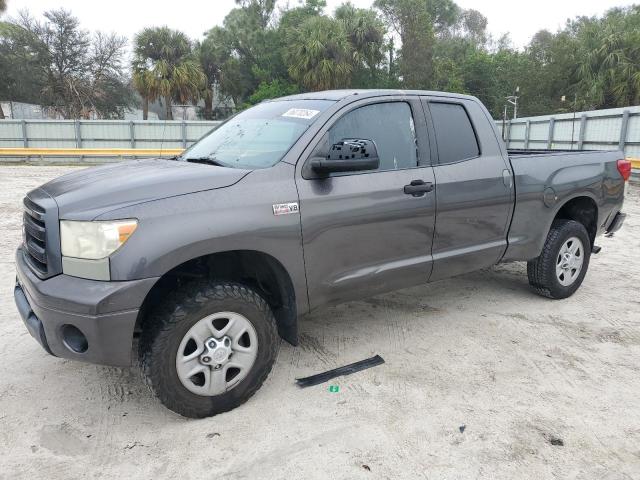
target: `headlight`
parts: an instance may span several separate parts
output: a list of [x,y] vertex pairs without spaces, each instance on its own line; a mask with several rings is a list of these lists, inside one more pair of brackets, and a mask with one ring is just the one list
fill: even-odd
[[114,221],[70,221],[64,220],[60,221],[61,248],[62,256],[86,259],[101,259],[109,256],[127,241],[137,227],[137,220],[129,219]]

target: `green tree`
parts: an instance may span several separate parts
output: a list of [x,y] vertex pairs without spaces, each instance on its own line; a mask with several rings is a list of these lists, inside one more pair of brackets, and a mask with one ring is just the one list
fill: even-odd
[[281,36],[284,38],[287,30],[297,27],[303,23],[306,19],[323,15],[324,10],[326,7],[326,0],[305,0],[303,4],[297,7],[286,10],[281,13],[279,21],[278,28],[281,32]]
[[299,91],[297,86],[282,80],[277,79],[271,82],[262,82],[249,98],[248,105],[254,105],[266,100],[277,98],[298,93]]
[[605,108],[631,105],[640,101],[640,5],[626,8],[618,8],[608,11],[602,19],[579,19],[568,27],[575,30],[578,44],[577,67],[577,94],[582,103],[599,108]]
[[472,42],[477,45],[485,45],[488,39],[487,32],[486,32],[488,21],[486,17],[479,11],[473,9],[469,9],[461,12],[458,20],[458,24],[463,36],[470,40]]
[[237,105],[243,103],[258,86],[262,82],[270,82],[276,79],[286,78],[287,74],[282,57],[282,43],[274,12],[275,2],[271,0],[238,0],[239,8],[233,9],[225,18],[222,27],[216,27],[208,32],[207,36],[224,55],[216,59],[219,64],[220,89],[223,93],[232,97]]
[[206,81],[206,77],[193,51],[191,42],[184,33],[164,27],[157,28],[147,28],[136,35],[133,64],[134,76],[134,82],[140,94],[150,100],[154,94],[163,98],[165,103],[166,119],[173,120],[172,105],[174,100],[182,103],[193,102],[197,101]]
[[158,89],[157,80],[152,70],[150,70],[145,62],[134,59],[132,65],[132,80],[134,88],[142,98],[143,120],[148,120],[149,104],[158,98]]
[[214,88],[221,88],[223,77],[223,70],[227,61],[231,58],[230,50],[224,40],[225,33],[222,28],[217,27],[211,30],[204,40],[196,45],[196,51],[202,70],[206,77],[206,81],[204,85],[201,95],[204,101],[204,115],[205,119],[213,119],[213,106]]
[[[39,39],[27,30],[15,24],[7,22],[0,22],[0,71],[4,73],[0,79],[0,99],[7,99],[19,102],[32,102],[38,100],[44,88],[46,79],[42,65],[48,63],[46,48]],[[4,118],[4,113],[0,106],[0,119]]]
[[78,19],[68,11],[61,9],[44,12],[45,21],[41,23],[26,16],[21,16],[22,27],[32,32],[45,46],[47,52],[48,62],[43,65],[47,79],[43,91],[45,102],[53,106],[67,118],[78,118],[86,115],[86,106],[83,100],[84,86],[88,81],[86,74],[91,66],[88,54],[91,44],[90,33],[80,28]]
[[[114,34],[96,33],[92,35],[81,28],[77,19],[68,11],[61,9],[45,12],[43,21],[38,21],[24,12],[5,29],[0,40],[3,58],[0,62],[7,62],[12,67],[8,69],[7,80],[2,79],[0,89],[11,89],[11,96],[52,107],[65,118],[86,118],[94,114],[104,118],[112,118],[120,116],[122,108],[134,104],[122,63],[127,40]],[[11,77],[16,75],[17,80],[11,81]]]
[[[207,34],[203,43],[204,49],[200,56],[200,61],[208,80],[208,86],[217,85],[223,94],[231,97],[237,105],[243,101],[257,85],[253,72],[252,61],[245,55],[240,54],[236,48],[232,34],[224,27],[214,27]],[[213,91],[211,87],[205,95],[205,105],[210,94],[212,99]]]
[[385,36],[386,30],[382,21],[373,10],[357,8],[348,1],[337,8],[334,15],[337,20],[341,22],[353,51],[354,81],[358,86],[371,87],[375,86],[378,80],[379,67],[384,58]]
[[249,12],[252,17],[257,18],[258,22],[263,29],[266,29],[270,22],[275,8],[276,0],[235,0],[236,4],[240,5],[244,10]]
[[427,0],[422,2],[426,8],[429,18],[432,23],[434,32],[438,35],[444,34],[458,23],[461,13],[460,7],[453,0]]
[[435,41],[434,25],[430,13],[424,0],[376,0],[374,5],[381,10],[388,23],[397,33],[401,40],[401,45],[399,63],[399,70],[403,86],[410,88],[429,88],[433,81],[433,49]]
[[314,16],[307,19],[298,27],[287,30],[287,42],[288,46],[285,52],[285,59],[291,78],[307,89],[313,91],[349,87],[353,66],[352,56],[353,50],[343,26],[341,22],[325,16]]

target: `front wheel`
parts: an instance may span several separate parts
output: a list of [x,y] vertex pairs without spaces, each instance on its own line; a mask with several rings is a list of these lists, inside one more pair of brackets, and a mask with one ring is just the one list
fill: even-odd
[[571,296],[580,286],[588,269],[591,251],[591,242],[585,228],[581,223],[571,220],[559,220],[553,222],[540,256],[534,260],[528,261],[527,270],[529,282],[533,289],[539,294],[554,299],[562,299]]
[[279,342],[275,320],[268,304],[257,292],[240,284],[200,281],[187,284],[174,293],[145,321],[140,344],[142,373],[149,387],[166,407],[186,417],[199,418],[206,417],[230,410],[243,403],[258,390],[268,375],[276,358]]

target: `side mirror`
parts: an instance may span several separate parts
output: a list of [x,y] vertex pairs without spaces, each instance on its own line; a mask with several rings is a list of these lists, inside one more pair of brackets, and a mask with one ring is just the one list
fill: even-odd
[[363,139],[344,139],[332,146],[326,158],[316,158],[311,161],[311,167],[313,171],[319,174],[328,174],[334,172],[346,172],[375,170],[379,168],[380,161],[375,143],[371,140]]

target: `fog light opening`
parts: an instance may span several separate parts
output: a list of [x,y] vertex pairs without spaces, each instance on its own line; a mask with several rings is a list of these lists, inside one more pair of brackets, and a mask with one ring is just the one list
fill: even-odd
[[71,350],[76,353],[83,353],[87,351],[88,347],[88,342],[84,334],[76,327],[72,325],[67,324],[62,327],[62,335],[65,346]]

